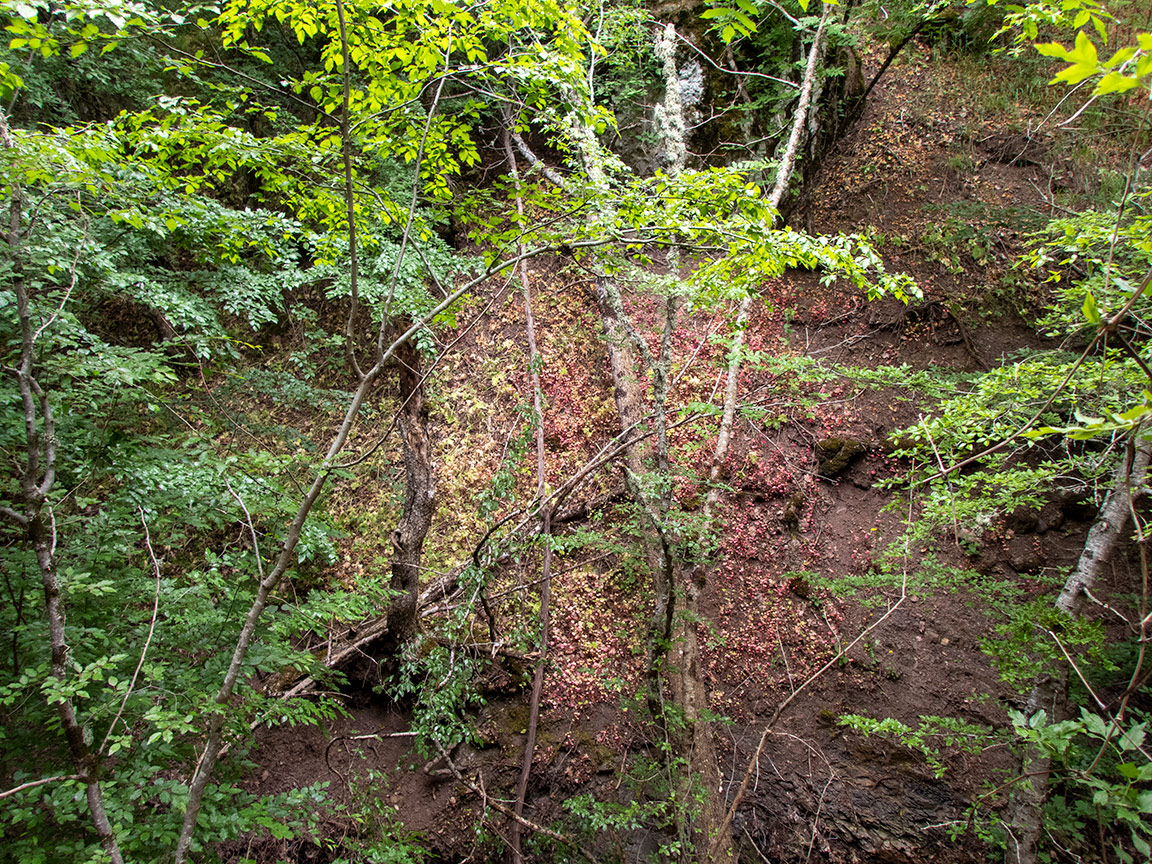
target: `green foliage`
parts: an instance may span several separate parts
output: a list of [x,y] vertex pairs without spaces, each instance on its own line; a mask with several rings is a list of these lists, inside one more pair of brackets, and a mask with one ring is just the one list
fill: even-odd
[[988,727],[963,721],[957,718],[934,716],[920,716],[914,728],[892,718],[877,719],[861,715],[847,714],[839,717],[837,721],[839,725],[865,737],[876,736],[892,740],[923,755],[927,763],[937,778],[943,777],[947,771],[945,748],[951,748],[952,752],[974,754],[1000,742],[1003,738]]
[[[0,82],[5,138],[0,154],[0,199],[15,216],[0,265],[0,361],[10,369],[20,357],[21,322],[11,286],[26,288],[38,330],[35,375],[57,418],[58,474],[47,503],[67,625],[68,661],[64,675],[53,674],[37,564],[19,526],[5,528],[0,568],[8,598],[0,617],[13,649],[0,670],[0,764],[16,783],[73,771],[56,706],[72,702],[101,769],[101,792],[128,860],[160,860],[170,855],[190,796],[185,780],[202,753],[205,729],[221,716],[235,757],[222,764],[205,796],[193,855],[209,860],[213,844],[242,836],[317,840],[321,812],[349,820],[349,837],[325,850],[340,861],[421,862],[428,854],[385,804],[379,775],[355,781],[351,805],[333,805],[323,784],[269,797],[243,791],[244,745],[252,725],[321,725],[342,711],[336,700],[283,701],[263,683],[303,672],[317,678],[331,628],[376,615],[390,600],[386,577],[338,571],[342,537],[322,495],[302,530],[286,575],[259,619],[231,700],[214,698],[260,583],[285,547],[300,499],[315,477],[363,480],[321,461],[324,431],[351,400],[342,358],[373,343],[377,329],[426,317],[467,274],[504,265],[519,244],[556,249],[601,275],[629,277],[648,298],[675,298],[693,310],[727,309],[794,267],[906,302],[922,295],[908,276],[889,273],[867,239],[776,230],[759,182],[768,154],[740,165],[640,178],[589,142],[615,122],[591,97],[589,79],[616,105],[651,102],[661,83],[649,47],[650,13],[634,4],[607,8],[595,28],[568,2],[405,0],[391,4],[232,0],[218,8],[137,2],[2,0]],[[745,361],[785,378],[786,395],[817,402],[815,385],[846,378],[873,389],[901,386],[948,402],[900,439],[906,455],[957,458],[1011,427],[1041,402],[1067,358],[1046,356],[971,383],[895,367],[849,369],[746,351]],[[390,693],[413,704],[417,746],[429,757],[476,738],[467,714],[483,701],[475,684],[484,659],[473,634],[489,577],[489,545],[458,578],[459,600],[438,629],[407,646]],[[1109,213],[1055,222],[1037,239],[1031,263],[1073,285],[1050,324],[1065,331],[1096,327],[1132,294],[1138,271],[1152,263],[1146,219],[1130,210],[1110,236]],[[816,24],[807,3],[714,2],[702,16],[741,67],[754,72],[737,115],[751,138],[795,96],[771,76],[792,77],[791,43]],[[663,854],[684,856],[704,792],[667,736],[654,742],[655,759],[635,761],[627,800],[572,799],[567,811],[595,833],[653,829],[663,834]],[[981,521],[1019,503],[1039,504],[1034,488],[1068,476],[1085,483],[1109,469],[1109,458],[1087,446],[1059,455],[1041,441],[995,465],[998,473],[931,485],[923,525]],[[5,799],[3,843],[20,861],[99,859],[81,788],[64,780]],[[525,182],[526,217],[508,215],[506,184],[470,194],[457,187],[481,162],[482,136],[507,109],[517,130],[541,133],[578,169],[562,191]],[[1022,672],[1048,660],[1026,630],[1038,620],[1076,650],[1098,648],[1098,632],[1064,627],[1019,602],[1018,587],[927,560],[907,584],[916,591],[967,589],[1007,621],[990,652]],[[1128,425],[1140,374],[1128,358],[1104,350],[1073,377],[1069,395],[1054,401],[1040,422],[1066,433],[1079,414]],[[1100,95],[1145,83],[1145,41],[1102,61],[1083,32],[1072,47],[1044,50],[1073,64],[1061,80],[1100,76]],[[943,770],[946,748],[974,748],[982,729],[932,716],[913,727],[856,717],[852,729],[895,737]],[[472,501],[488,527],[516,505],[517,473],[543,420],[525,405],[493,482]],[[679,565],[707,562],[715,552],[716,526],[669,507],[656,521]],[[1101,802],[1143,838],[1143,766],[1121,760]],[[26,453],[25,408],[6,376],[0,446],[6,455]],[[990,247],[957,216],[923,242],[937,250],[961,243],[979,263]],[[595,545],[639,562],[636,545],[597,529],[556,540],[556,548]],[[669,469],[632,478],[646,498],[667,500],[683,477]],[[884,589],[904,574],[889,560],[861,581],[839,580],[838,589]],[[460,308],[449,305],[415,337],[429,354]],[[665,251],[684,264],[683,280],[644,272]],[[458,254],[440,235],[463,224],[480,253]],[[342,330],[354,288],[369,334]],[[0,493],[4,507],[17,507],[22,490],[6,475]],[[685,720],[669,709],[666,728],[679,735]],[[852,34],[831,25],[832,44],[848,44]],[[514,628],[500,636],[513,646],[530,640]],[[361,409],[360,421],[384,416],[379,404]],[[1070,737],[1098,732],[1086,718]],[[1121,749],[1144,731],[1113,736]]]
[[[320,289],[336,301],[347,295],[349,250],[342,193],[329,182],[340,148],[324,118],[340,108],[341,80],[332,6],[309,35],[314,7],[230,5],[219,20],[185,28],[181,14],[137,5],[39,9],[37,4],[8,3],[2,20],[12,38],[0,62],[7,118],[15,94],[10,147],[1,148],[3,201],[30,200],[35,209],[16,211],[19,247],[4,250],[0,281],[22,280],[39,323],[36,375],[58,419],[59,479],[50,501],[71,656],[66,678],[48,675],[46,626],[31,599],[40,595],[36,563],[13,537],[0,554],[0,567],[13,603],[0,612],[0,623],[15,635],[11,662],[0,675],[4,770],[19,780],[30,777],[24,754],[35,753],[37,773],[71,773],[55,704],[71,699],[107,771],[101,792],[127,858],[150,861],[171,853],[188,793],[181,780],[194,765],[206,723],[221,710],[214,699],[260,575],[271,567],[318,460],[307,427],[347,405],[348,394],[318,383],[326,361],[314,348],[341,343],[299,299]],[[405,210],[391,201],[390,188],[409,196],[419,149],[422,196],[444,197],[448,177],[477,160],[469,132],[477,107],[430,121],[416,97],[444,64],[438,41],[453,27],[456,64],[491,64],[456,74],[481,81],[499,68],[541,101],[562,67],[578,72],[582,26],[559,6],[510,4],[433,19],[419,2],[383,20],[366,7],[351,8],[357,77],[352,108],[355,180],[379,183],[378,208],[357,208],[363,262],[360,297],[379,319],[390,296],[392,315],[422,316],[433,304],[424,285],[429,269],[449,285],[472,262],[449,251],[431,232],[442,217],[417,213],[422,256],[400,259],[397,222]],[[309,638],[327,638],[330,626],[371,616],[389,599],[382,576],[330,591],[324,571],[335,562],[339,533],[319,511],[305,524],[283,592],[264,610],[226,715],[226,738],[240,743],[253,723],[293,725],[326,723],[341,709],[332,700],[281,702],[259,682],[292,670],[319,675]],[[247,43],[253,12],[287,22],[301,42],[326,37],[323,71],[306,72],[287,89],[308,98],[317,87],[319,111],[268,90],[210,81],[218,68],[195,43],[223,31],[224,46],[241,48],[261,63],[260,48]],[[192,852],[205,856],[211,843],[269,830],[278,839],[308,833],[323,792],[306,789],[262,800],[233,785],[245,765],[233,761],[207,791]],[[96,851],[82,795],[67,781],[6,800],[5,846],[21,860],[44,860],[43,839],[53,834],[52,856],[86,860]],[[290,371],[254,367],[255,344],[291,320],[306,324],[312,345],[297,354]],[[487,60],[480,55],[519,32],[533,38],[551,25],[554,52],[537,63],[523,50]],[[23,452],[23,411],[9,380],[0,442],[8,453]],[[0,326],[5,366],[12,367],[19,352],[17,310],[8,289],[0,295]],[[383,838],[364,854],[375,860],[420,860]],[[66,69],[86,88],[83,96],[54,90]],[[298,416],[268,423],[272,393]],[[10,476],[2,488],[6,505],[18,493]],[[374,53],[386,42],[407,58]],[[168,58],[151,46],[171,43]],[[116,70],[143,66],[135,77]]]
[[[1040,491],[1063,488],[1072,492],[1109,475],[1118,455],[1113,450],[1088,447],[1055,446],[1045,439],[1079,417],[1121,415],[1130,409],[1131,395],[1146,386],[1142,372],[1132,360],[1113,351],[1075,367],[1070,355],[1048,352],[1028,356],[1014,364],[1002,366],[980,377],[968,392],[939,404],[933,414],[891,436],[899,445],[893,456],[914,458],[921,467],[917,476],[927,479],[923,512],[918,524],[921,537],[935,529],[961,524],[980,533],[998,517],[1021,506],[1039,509],[1048,497]],[[953,465],[969,455],[1018,434],[1039,411],[1034,433],[1017,438],[1012,446],[985,457],[985,470],[978,473],[952,473],[946,478],[935,476],[940,465]],[[1070,379],[1063,390],[1052,395],[1064,378]]]
[[652,15],[645,7],[637,3],[620,3],[602,7],[602,19],[598,20],[594,36],[603,59],[596,59],[596,83],[603,100],[612,107],[618,116],[626,116],[630,102],[645,100],[660,84],[660,69],[652,51]]
[[[737,36],[748,37],[757,32],[758,27],[755,19],[761,16],[763,8],[750,0],[739,0],[733,5],[721,5],[717,3],[709,3],[709,8],[700,15],[701,19],[711,21],[719,30],[721,40],[725,43],[731,43]],[[805,11],[808,4],[806,0],[803,4]]]
[[1111,850],[1127,864],[1148,858],[1152,839],[1152,792],[1145,787],[1152,778],[1152,763],[1144,747],[1147,720],[1141,716],[1125,724],[1082,708],[1079,719],[1051,723],[1043,709],[1030,717],[1016,711],[1009,712],[1016,737],[1052,759],[1068,790],[1067,797],[1057,798],[1057,812],[1063,817],[1056,824],[1067,833],[1079,834],[1088,821],[1115,826]]
[[1008,607],[1006,619],[995,625],[994,635],[980,641],[981,650],[990,657],[1002,681],[1018,692],[1027,693],[1044,671],[1066,660],[1060,644],[1067,650],[1090,660],[1102,671],[1116,671],[1117,667],[1107,656],[1104,626],[1099,622],[1075,619],[1058,610],[1047,597],[1026,602],[1016,603]]
[[400,668],[389,689],[395,698],[414,701],[411,728],[416,734],[416,748],[426,757],[437,757],[464,742],[480,743],[469,710],[485,703],[476,688],[476,679],[483,663],[469,644],[477,599],[486,577],[477,567],[469,566],[460,577],[460,584],[468,601],[459,605],[441,629],[445,644],[423,637],[408,645],[401,658]]
[[[1096,330],[1101,318],[1115,312],[1131,298],[1140,280],[1152,265],[1152,217],[1143,213],[1144,204],[1152,191],[1142,188],[1131,196],[1122,213],[1116,208],[1108,211],[1090,210],[1049,221],[1044,230],[1030,236],[1030,250],[1022,264],[1044,272],[1047,281],[1055,287],[1055,304],[1041,323],[1054,335]],[[1149,302],[1141,297],[1137,302],[1137,314],[1145,314]]]
[[[1107,41],[1106,25],[1114,19],[1102,2],[1095,0],[1039,0],[1024,4],[1007,6],[1003,24],[996,36],[1012,33],[1015,50],[1022,50],[1036,41],[1042,30],[1061,29],[1077,30],[1091,23],[1102,41]],[[996,5],[999,0],[988,0],[989,5]]]
[[656,861],[672,861],[692,852],[689,838],[692,824],[700,818],[705,792],[700,788],[699,777],[681,778],[688,765],[682,757],[671,755],[670,742],[664,741],[656,747],[663,752],[656,758],[641,754],[631,759],[627,770],[620,779],[627,792],[616,800],[602,800],[586,793],[564,800],[564,808],[575,820],[575,836],[590,839],[597,836],[604,837],[613,845],[618,856],[623,856],[628,831],[644,830],[654,832],[657,837]]
[[857,598],[866,608],[892,602],[892,593],[903,588],[912,596],[964,593],[979,601],[980,610],[994,619],[1002,619],[1025,595],[1025,591],[1013,580],[986,576],[976,571],[943,563],[937,554],[927,549],[919,556],[915,567],[908,567],[906,559],[906,540],[902,539],[894,542],[878,555],[871,568],[862,573],[846,574],[830,577],[804,572],[797,574],[837,596]]
[[355,775],[349,782],[349,802],[333,808],[336,816],[349,822],[350,830],[342,840],[325,839],[319,842],[336,855],[332,864],[420,864],[428,859],[429,854],[418,834],[407,830],[399,819],[394,806],[388,803],[388,777],[372,768],[362,775]]

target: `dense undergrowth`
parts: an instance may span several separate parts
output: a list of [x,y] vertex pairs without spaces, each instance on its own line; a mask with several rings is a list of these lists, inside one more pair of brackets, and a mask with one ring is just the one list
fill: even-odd
[[[883,624],[907,603],[952,595],[971,605],[981,659],[1000,679],[985,723],[933,711],[913,718],[807,706],[818,726],[907,748],[934,779],[970,775],[963,806],[947,824],[957,856],[1130,861],[1149,856],[1152,764],[1146,754],[1148,589],[1145,531],[1149,235],[1146,115],[1152,48],[1135,4],[877,4],[709,3],[672,13],[632,4],[261,2],[200,5],[3,2],[9,44],[0,51],[0,145],[6,253],[0,264],[4,459],[0,697],[5,861],[491,860],[755,860],[764,854],[740,811],[766,742],[781,714],[838,669],[897,687],[907,667]],[[376,729],[330,738],[324,776],[264,794],[261,740],[346,724],[365,701],[404,711],[408,771],[455,785],[436,821],[467,798],[472,835],[435,839],[413,833],[396,766],[367,765]],[[857,136],[856,160],[836,180],[855,233],[797,228],[826,220],[818,180],[842,135]],[[1019,538],[1111,519],[1112,547],[1094,527],[1079,565],[1050,567]],[[1027,350],[986,357],[968,333],[980,314],[1034,318]],[[821,354],[809,337],[843,327],[845,347],[873,338],[873,310],[894,309],[901,335],[877,356]],[[928,345],[953,327],[967,359],[953,369],[896,362],[901,343]],[[825,785],[806,846],[771,852],[844,861],[860,838],[816,845]],[[847,491],[891,503],[872,526],[828,511]],[[879,72],[891,67],[921,85],[887,95],[902,107],[869,113]],[[1008,187],[1011,167],[1043,166],[1048,189]],[[776,216],[797,154],[802,160],[786,226]],[[329,759],[335,742],[364,761],[345,775]],[[525,810],[533,775],[556,785]],[[708,751],[731,733],[730,766]],[[1042,86],[1053,73],[1078,96]],[[754,731],[746,754],[731,729]]]

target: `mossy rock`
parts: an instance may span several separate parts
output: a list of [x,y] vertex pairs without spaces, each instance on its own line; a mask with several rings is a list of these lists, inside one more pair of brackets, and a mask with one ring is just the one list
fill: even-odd
[[518,703],[510,706],[505,714],[498,722],[501,732],[512,735],[521,735],[526,734],[530,718],[530,707],[526,704]]
[[831,437],[820,441],[816,445],[816,452],[818,464],[818,474],[825,478],[833,478],[843,473],[856,458],[862,455],[867,451],[867,447],[861,442],[854,439],[838,437]]

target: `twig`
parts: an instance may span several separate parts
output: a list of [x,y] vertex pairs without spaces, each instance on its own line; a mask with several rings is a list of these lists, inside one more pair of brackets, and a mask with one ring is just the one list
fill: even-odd
[[[480,797],[483,808],[489,806],[514,820],[522,826],[534,832],[553,839],[577,850],[580,855],[592,864],[598,864],[587,850],[568,837],[555,831],[516,814],[514,810],[497,800],[489,797],[485,789],[463,775],[444,748],[437,740],[433,742],[454,777]],[[479,774],[481,784],[483,775]]]
[[[956,549],[960,549],[960,528],[957,516],[955,500],[951,482],[945,479],[952,515],[953,533]],[[945,467],[928,425],[921,413],[919,417],[919,425],[923,430],[928,440],[941,472],[945,472]]]
[[228,490],[239,504],[245,515],[246,521],[254,547],[254,553],[255,561],[259,578],[263,581],[264,575],[262,560],[260,553],[257,535],[253,521],[249,511],[242,497],[234,491],[227,477],[225,483]]
[[766,864],[773,864],[763,853],[759,848],[754,840],[748,832],[746,827],[742,826],[742,830],[752,847],[757,853],[762,861]]
[[0,800],[16,794],[23,791],[57,781],[82,780],[81,776],[77,774],[60,775],[27,782],[0,793]]
[[828,789],[835,775],[833,773],[829,777],[820,795],[816,812],[813,819],[812,826],[812,834],[811,838],[805,859],[805,864],[810,861],[811,855],[818,833],[817,828],[825,797]]
[[[907,596],[907,563],[905,562],[900,598],[878,620],[864,630],[860,634],[807,679],[789,696],[779,703],[764,728],[755,752],[746,769],[742,782],[732,803],[729,807],[717,836],[722,837],[729,827],[746,793],[753,776],[758,770],[759,761],[766,742],[775,724],[789,705],[809,686],[840,660],[846,653],[885,621],[900,608]],[[706,862],[712,861],[718,850],[718,844],[714,842],[708,852]],[[910,497],[909,506],[910,513],[912,504]],[[907,557],[907,540],[905,553]]]
[[1113,607],[1110,603],[1104,602],[1095,597],[1087,587],[1080,589],[1088,599],[1105,610],[1111,612],[1131,627],[1132,623],[1129,619]]
[[721,72],[735,76],[763,78],[788,87],[798,89],[800,85],[790,81],[763,73],[724,68],[686,37],[676,31],[675,35],[716,69]]
[[775,635],[785,665],[787,678],[791,692],[795,693],[795,688],[791,674],[788,660],[778,629]]
[[[754,755],[747,768],[739,790],[724,819],[721,830],[726,830],[730,825],[736,811],[742,802],[746,791],[763,751],[764,745],[773,727],[785,710],[797,696],[835,664],[852,648],[900,608],[906,597],[906,577],[901,596],[879,619],[859,634],[856,638],[805,681],[788,697],[778,705],[765,727]],[[709,850],[707,861],[712,861],[716,850]]]
[[[71,276],[70,283],[57,307],[48,319],[42,323],[33,336],[34,343],[39,337],[50,325],[56,321],[74,290],[77,283],[77,268],[78,260],[85,246],[84,240],[77,244],[76,252],[71,267]],[[87,232],[85,228],[85,239],[87,239]]]
[[145,545],[155,573],[155,586],[154,603],[148,633],[137,665],[132,676],[116,715],[113,719],[96,754],[102,754],[115,727],[123,712],[127,702],[134,689],[137,678],[142,668],[153,637],[158,615],[161,575],[160,566],[151,544],[149,531],[143,508],[138,506],[140,517],[145,533]]

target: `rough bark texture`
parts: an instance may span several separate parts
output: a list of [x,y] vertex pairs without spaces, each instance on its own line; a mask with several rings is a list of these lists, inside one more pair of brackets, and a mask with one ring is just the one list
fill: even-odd
[[405,497],[401,519],[392,536],[393,551],[391,588],[395,594],[387,618],[389,640],[401,645],[415,636],[418,626],[417,605],[423,545],[435,511],[435,487],[419,351],[413,340],[409,339],[397,349],[396,356],[400,382],[399,395],[402,405],[399,418],[399,426],[403,441],[403,454],[406,476]]
[[655,600],[648,631],[648,707],[653,716],[659,720],[664,714],[661,679],[662,649],[671,635],[673,607],[671,594],[674,581],[670,559],[660,533],[660,518],[643,489],[643,477],[646,471],[645,462],[653,448],[650,437],[638,444],[631,443],[642,433],[645,418],[643,389],[632,340],[618,291],[607,278],[597,278],[596,294],[607,350],[617,413],[627,446],[623,457],[625,483],[629,496],[641,511],[645,560],[652,575]]

